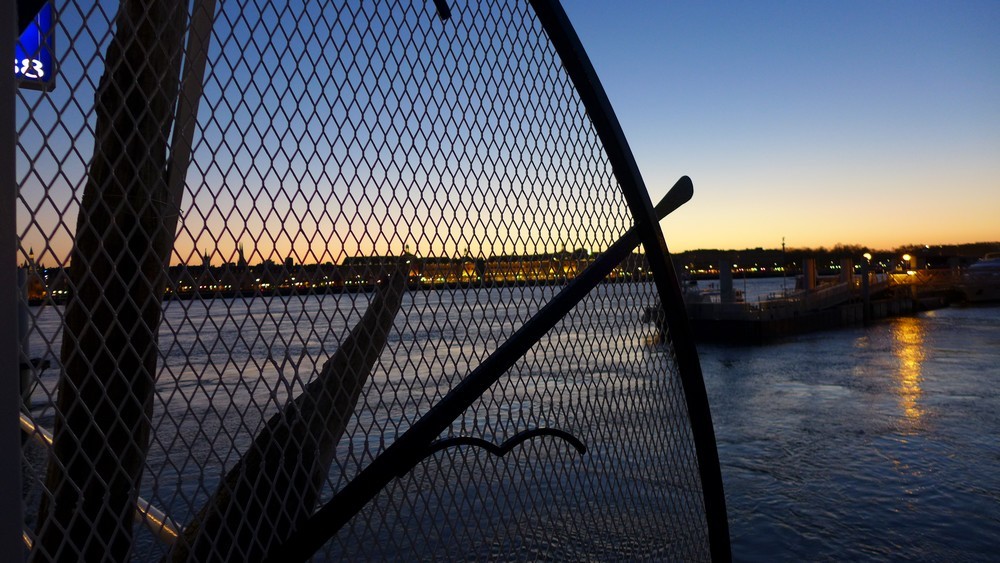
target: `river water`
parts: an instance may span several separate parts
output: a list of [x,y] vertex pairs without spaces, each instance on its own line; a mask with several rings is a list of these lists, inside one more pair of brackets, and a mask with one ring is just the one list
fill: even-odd
[[[698,346],[715,423],[729,512],[734,558],[741,561],[858,560],[974,561],[995,560],[1000,531],[1000,306],[954,307],[879,322],[875,325],[799,336],[764,347]],[[756,291],[773,280],[749,280]]]
[[[952,307],[861,327],[800,336],[762,347],[698,346],[715,423],[729,514],[734,556],[739,561],[856,560],[976,561],[992,559],[1000,542],[1000,426],[1000,307]],[[279,389],[233,387],[232,374],[258,364],[265,384],[280,367],[275,361],[247,361],[273,353],[273,342],[283,342],[288,354],[316,346],[329,336],[309,333],[300,340],[285,325],[295,319],[275,318],[270,333],[254,327],[254,338],[245,336],[254,324],[238,319],[266,319],[269,314],[263,300],[168,304],[164,325],[177,332],[179,347],[165,348],[167,364],[174,353],[200,366],[189,378],[181,373],[177,390],[162,391],[165,412],[183,415],[195,404],[211,413],[222,389],[239,404],[251,396],[267,398]],[[212,435],[202,448],[205,452],[229,450],[229,421],[247,422],[247,412],[211,423],[203,414],[178,418],[177,435]],[[34,313],[40,337],[31,344],[39,355],[59,348],[57,309]],[[491,347],[527,318],[530,309],[549,298],[553,289],[527,289],[532,306],[503,313],[507,324],[485,340]],[[598,346],[626,346],[636,358],[654,357],[666,350],[653,339],[641,338],[641,331],[617,340],[597,339]],[[181,464],[167,463],[174,446],[154,448],[150,460],[191,485],[195,495],[209,488]],[[783,289],[779,280],[735,280],[734,285],[752,299]],[[352,325],[360,311],[343,306],[326,321],[336,333]],[[635,318],[638,313],[613,300],[597,301],[606,304],[599,314]],[[167,496],[152,497],[183,522],[186,508]],[[455,306],[454,295],[429,291],[411,297]],[[308,299],[297,314],[318,315],[323,309]],[[221,359],[246,346],[241,365]],[[436,400],[451,384],[441,380],[439,389],[420,400]],[[217,342],[236,344],[201,346],[209,332]],[[663,518],[651,513],[638,521],[652,522]],[[440,349],[441,358],[454,356],[456,350]],[[448,336],[427,333],[428,343]],[[505,302],[514,297],[489,294]],[[417,364],[417,371],[434,367]],[[368,298],[359,296],[357,308]]]

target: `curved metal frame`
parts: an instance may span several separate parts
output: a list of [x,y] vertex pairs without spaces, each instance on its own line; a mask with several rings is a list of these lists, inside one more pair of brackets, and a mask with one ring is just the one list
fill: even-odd
[[709,405],[692,331],[686,315],[679,282],[670,260],[668,249],[654,212],[647,190],[627,141],[604,89],[577,35],[558,0],[530,0],[580,95],[611,162],[613,170],[628,202],[642,240],[660,297],[685,393],[701,476],[712,556],[714,561],[727,561],[731,559],[729,531],[721,471]]
[[[691,183],[687,177],[681,178],[655,210],[623,133],[600,82],[560,4],[554,0],[530,0],[533,7],[589,113],[636,222],[634,226],[565,287],[434,406],[401,435],[268,556],[268,561],[304,561],[314,554],[392,480],[416,465],[433,448],[434,440],[478,398],[487,390],[640,244],[644,245],[664,311],[684,391],[699,465],[712,559],[728,562],[731,558],[726,510],[713,427],[700,367],[679,286],[658,221],[692,197]],[[442,19],[441,2],[435,1]]]

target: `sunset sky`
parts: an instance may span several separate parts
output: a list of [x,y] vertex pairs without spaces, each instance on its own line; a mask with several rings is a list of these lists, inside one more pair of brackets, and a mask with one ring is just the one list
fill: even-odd
[[[564,5],[611,99],[655,202],[682,174],[693,177],[696,198],[662,223],[670,249],[780,247],[783,237],[790,248],[855,244],[883,250],[910,243],[939,244],[1000,241],[1000,2],[787,2],[721,3],[567,0]],[[503,34],[469,35],[478,7],[469,7],[467,20],[441,23],[431,5],[343,4],[331,2],[275,13],[271,4],[220,3],[174,261],[234,261],[240,244],[252,250],[251,261],[292,257],[301,262],[340,261],[344,256],[412,252],[423,255],[547,252],[563,247],[602,250],[631,218],[623,214],[593,229],[586,208],[568,218],[558,198],[560,189],[582,196],[570,175],[540,188],[548,207],[525,203],[536,177],[516,166],[493,172],[492,165],[534,166],[554,154],[537,147],[561,146],[560,158],[576,162],[585,146],[572,142],[558,99],[538,93],[516,80],[564,79],[555,66],[541,66],[509,49],[538,48],[504,41]],[[101,0],[102,10],[69,1],[61,7],[56,38],[59,86],[52,92],[20,91],[19,119],[32,115],[18,131],[19,231],[24,255],[32,249],[49,264],[65,260],[72,242],[78,203],[92,150],[93,102],[116,1]],[[496,232],[496,220],[511,210],[526,210],[521,233]],[[367,49],[388,39],[410,58],[368,57]],[[608,176],[587,180],[587,189],[618,197]],[[471,51],[483,65],[468,75],[447,70],[468,63]],[[447,113],[473,82],[476,94],[458,106],[463,119]],[[526,10],[526,5],[482,5],[494,13]],[[588,206],[602,210],[617,204],[592,198]],[[519,23],[500,24],[516,35]],[[513,89],[499,96],[496,84]]]
[[696,197],[662,224],[670,249],[780,247],[782,236],[794,247],[860,244],[883,249],[910,243],[955,243],[1000,240],[1000,2],[698,2],[570,0],[564,3],[616,110],[654,201],[683,173],[693,177]]

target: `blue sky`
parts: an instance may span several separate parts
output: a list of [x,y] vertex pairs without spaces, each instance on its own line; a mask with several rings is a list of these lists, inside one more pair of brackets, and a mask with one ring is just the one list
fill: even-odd
[[883,249],[909,243],[952,243],[1000,240],[1000,2],[771,2],[729,3],[571,0],[563,2],[613,103],[655,201],[683,173],[693,177],[696,198],[662,224],[671,249],[777,247],[784,236],[791,247],[861,244]]

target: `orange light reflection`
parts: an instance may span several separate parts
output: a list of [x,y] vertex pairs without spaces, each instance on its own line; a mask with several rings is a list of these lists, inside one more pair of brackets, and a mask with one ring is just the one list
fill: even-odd
[[906,420],[912,423],[918,423],[924,412],[918,403],[923,393],[921,386],[922,378],[922,365],[925,359],[924,341],[925,337],[925,330],[920,320],[912,317],[903,317],[898,319],[893,323],[892,334],[895,341],[894,353],[899,362],[899,368],[898,372],[900,403]]

